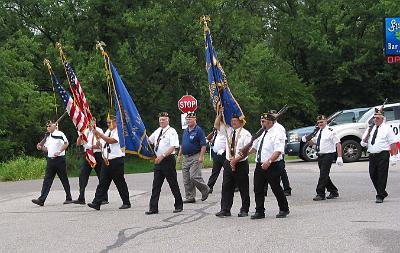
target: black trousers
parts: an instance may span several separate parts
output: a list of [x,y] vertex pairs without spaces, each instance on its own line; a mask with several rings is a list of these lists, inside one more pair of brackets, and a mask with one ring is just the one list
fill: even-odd
[[370,177],[375,188],[377,193],[376,197],[379,198],[383,199],[388,196],[388,192],[387,194],[386,189],[388,175],[389,161],[390,155],[388,151],[382,151],[382,152],[375,154],[370,154],[369,157],[369,169]]
[[318,164],[320,172],[320,174],[316,190],[318,196],[319,195],[325,197],[325,189],[330,192],[332,193],[336,193],[339,191],[338,190],[331,180],[329,175],[332,164],[333,161],[335,157],[335,153],[329,153],[325,154],[319,154],[318,157]]
[[[79,200],[85,201],[85,189],[88,183],[89,177],[92,170],[92,169],[88,162],[87,162],[85,158],[84,161],[81,167],[81,172],[79,178],[79,191],[80,193],[78,199]],[[103,160],[101,152],[95,152],[94,155],[96,162],[96,166],[93,168],[95,171],[99,181],[100,181],[101,167],[102,169]],[[107,192],[104,200],[108,201],[108,195]]]
[[[283,165],[281,169],[281,174],[280,179],[282,182],[284,192],[291,192],[292,188],[290,187],[290,183],[288,177],[287,172],[285,168],[285,163],[283,163]],[[268,184],[266,184],[265,189],[265,196],[267,196],[268,186]]]
[[49,158],[48,157],[46,170],[40,197],[39,198],[40,201],[45,202],[50,190],[56,174],[57,174],[62,184],[66,194],[66,200],[72,200],[71,196],[69,180],[68,180],[66,168],[66,161],[64,156],[60,156],[53,159]]
[[235,171],[232,171],[229,160],[225,160],[224,165],[222,188],[221,210],[225,211],[230,212],[233,202],[235,186],[238,185],[242,201],[242,205],[240,211],[248,212],[250,204],[249,187],[249,165],[247,160],[237,163]]
[[109,160],[109,167],[104,162],[100,175],[100,180],[96,190],[95,197],[92,203],[97,205],[101,205],[101,202],[106,198],[108,190],[112,180],[117,188],[120,196],[122,200],[123,204],[130,205],[129,194],[128,188],[124,176],[124,157],[120,157]]
[[152,190],[152,194],[150,199],[149,210],[154,211],[158,211],[158,205],[161,189],[165,178],[168,183],[175,200],[174,207],[176,208],[174,209],[183,208],[183,202],[178,183],[177,179],[176,164],[175,155],[169,155],[162,160],[159,164],[155,164],[154,170],[154,174]]
[[213,165],[211,176],[210,176],[207,184],[211,190],[214,186],[217,180],[221,170],[224,164],[226,158],[225,153],[225,151],[223,154],[219,155],[212,151]]
[[288,211],[289,209],[287,200],[282,188],[280,185],[281,170],[284,165],[284,161],[273,162],[267,170],[263,170],[260,163],[256,163],[256,168],[254,174],[254,187],[256,206],[256,212],[261,213],[265,212],[264,204],[265,198],[265,185],[270,184],[272,190],[278,203],[279,209],[282,211]]

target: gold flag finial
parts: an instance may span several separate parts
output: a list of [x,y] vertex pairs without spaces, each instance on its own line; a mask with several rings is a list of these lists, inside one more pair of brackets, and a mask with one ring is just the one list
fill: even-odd
[[201,22],[203,23],[203,28],[205,32],[209,30],[208,26],[208,22],[212,21],[211,20],[209,16],[205,15],[201,16],[203,17],[200,17]]
[[96,46],[96,50],[100,50],[102,54],[105,52],[104,47],[107,45],[102,41],[97,41]]

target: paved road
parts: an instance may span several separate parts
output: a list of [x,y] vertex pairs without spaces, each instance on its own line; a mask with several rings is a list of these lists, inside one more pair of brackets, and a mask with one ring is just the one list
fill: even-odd
[[[117,210],[121,203],[116,189],[113,185],[110,192],[110,204],[102,207],[100,212],[81,205],[63,205],[64,195],[60,181],[56,179],[47,201],[44,207],[36,206],[29,201],[37,197],[41,188],[42,180],[0,183],[0,252],[169,252],[368,252],[400,252],[400,165],[391,168],[387,188],[389,196],[383,204],[374,204],[375,192],[369,178],[366,161],[348,164],[341,168],[334,165],[331,174],[332,179],[339,189],[340,199],[313,202],[318,174],[317,164],[297,161],[287,162],[287,169],[293,190],[292,196],[288,198],[291,212],[287,219],[275,219],[278,210],[276,201],[271,192],[266,201],[266,219],[256,220],[235,217],[240,207],[240,196],[236,193],[231,217],[222,219],[214,216],[219,209],[221,176],[218,181],[213,194],[204,202],[198,201],[194,204],[185,205],[183,213],[173,214],[173,198],[168,186],[164,186],[160,200],[160,214],[151,216],[143,215],[148,207],[152,178],[152,173],[131,175],[126,176],[134,208],[126,210]],[[87,200],[92,199],[98,178],[92,177],[88,185]],[[77,197],[78,178],[71,178],[72,197]],[[211,170],[204,170],[203,177],[208,179]],[[254,210],[254,194],[251,193],[251,210]],[[182,178],[179,173],[179,182],[183,193]]]

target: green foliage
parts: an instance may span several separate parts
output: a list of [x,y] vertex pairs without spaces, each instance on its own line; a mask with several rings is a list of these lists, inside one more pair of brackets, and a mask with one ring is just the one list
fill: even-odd
[[5,163],[0,163],[0,181],[15,181],[31,179],[36,179],[44,177],[45,172],[46,160],[27,156],[21,156]]

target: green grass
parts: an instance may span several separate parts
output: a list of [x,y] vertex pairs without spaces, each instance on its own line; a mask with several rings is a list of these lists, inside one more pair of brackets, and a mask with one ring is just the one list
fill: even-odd
[[[0,181],[14,181],[34,179],[38,179],[43,178],[45,172],[46,162],[46,158],[37,158],[24,155],[10,161],[4,163],[0,163]],[[125,174],[144,173],[152,172],[154,165],[152,161],[142,159],[129,155],[127,155],[125,159]],[[77,152],[72,150],[67,152],[67,169],[69,177],[78,177],[80,173],[80,167],[83,161],[83,154]],[[206,168],[212,168],[212,162],[208,153],[205,155],[204,166]],[[248,159],[250,163],[254,163],[255,158],[255,154],[250,154]],[[300,158],[293,156],[285,156],[285,160],[294,160]],[[181,170],[181,163],[177,163],[177,170]],[[95,175],[94,170],[91,175]]]

